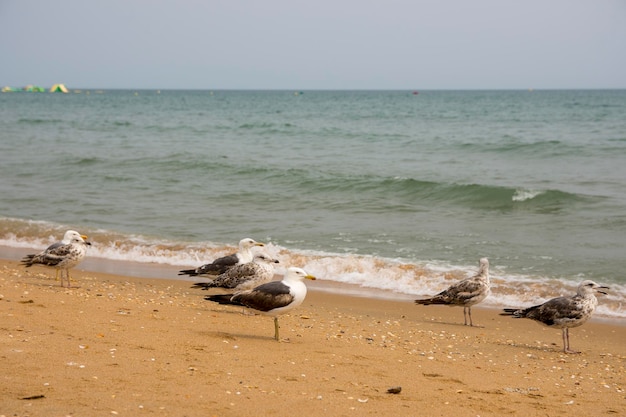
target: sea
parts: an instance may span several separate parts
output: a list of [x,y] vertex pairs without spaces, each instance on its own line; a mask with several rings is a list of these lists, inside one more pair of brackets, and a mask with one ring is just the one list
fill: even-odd
[[495,308],[529,306],[556,296],[573,294],[581,280],[590,279],[611,288],[608,295],[599,297],[598,317],[621,320],[626,317],[626,90],[382,91],[71,90],[67,93],[0,93],[0,257],[20,259],[15,250],[35,252],[60,239],[67,228],[88,235],[92,244],[84,264],[97,259],[96,269],[110,264],[132,276],[138,264],[151,268],[160,278],[185,279],[176,270],[197,266],[234,251],[238,241],[246,236],[266,243],[266,250],[280,259],[278,272],[293,264],[318,277],[319,288],[361,295],[409,300],[440,292],[453,282],[476,273],[480,257],[489,257],[493,293],[482,305]]

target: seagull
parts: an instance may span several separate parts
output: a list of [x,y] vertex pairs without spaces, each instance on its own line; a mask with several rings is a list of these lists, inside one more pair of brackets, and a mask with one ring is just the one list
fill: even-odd
[[233,289],[236,291],[251,289],[261,284],[271,281],[274,275],[274,264],[279,262],[279,261],[263,253],[257,253],[251,262],[235,265],[213,279],[209,282],[202,282],[196,283],[191,287],[206,290],[210,288],[218,288]]
[[454,284],[447,289],[432,297],[427,299],[415,300],[415,303],[423,305],[438,304],[453,306],[463,306],[464,318],[464,325],[467,325],[467,316],[469,316],[469,325],[473,326],[471,311],[472,306],[481,302],[490,294],[489,267],[489,262],[487,258],[481,258],[479,261],[479,270],[477,274]]
[[51,245],[43,251],[37,254],[29,254],[22,259],[21,263],[27,267],[38,264],[52,267],[56,269],[56,278],[57,280],[61,270],[61,286],[64,287],[63,271],[65,271],[68,287],[71,286],[70,279],[71,281],[69,270],[79,264],[85,256],[87,247],[92,244],[86,240],[88,237],[72,230],[68,230],[65,234],[63,240],[55,243]]
[[252,261],[253,257],[251,249],[256,246],[264,247],[264,243],[258,242],[250,238],[244,238],[239,242],[238,251],[235,253],[219,258],[208,264],[203,265],[195,269],[181,270],[178,275],[188,275],[193,277],[201,275],[219,275],[227,271],[231,267],[235,265],[247,263]]
[[305,279],[315,280],[317,278],[310,275],[302,269],[297,267],[290,267],[282,281],[274,281],[262,284],[250,290],[239,291],[233,294],[223,294],[207,296],[203,299],[221,304],[244,306],[259,311],[260,313],[274,317],[275,334],[274,337],[279,342],[279,331],[278,316],[287,312],[299,306],[304,300],[307,292],[307,288],[303,281]]
[[577,289],[577,294],[569,297],[559,297],[551,299],[542,304],[523,309],[506,308],[501,315],[512,316],[515,318],[528,318],[550,327],[562,329],[563,349],[563,353],[581,353],[570,349],[569,338],[569,328],[581,326],[591,317],[598,303],[594,291],[603,294],[607,294],[608,287],[602,286],[590,280],[585,280],[580,283]]
[[[73,236],[75,236],[78,232],[71,230],[67,230],[69,231],[66,231],[62,240],[54,243],[47,247],[45,251],[50,251],[54,249],[63,245],[66,245],[70,243]],[[58,281],[59,279],[59,270],[57,267],[55,270],[55,280]],[[88,237],[85,235],[79,235],[84,239],[82,240],[87,240]]]

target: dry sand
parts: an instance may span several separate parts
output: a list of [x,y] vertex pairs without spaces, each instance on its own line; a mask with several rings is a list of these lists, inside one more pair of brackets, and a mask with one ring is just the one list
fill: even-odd
[[[485,327],[464,327],[462,309],[437,306],[418,306],[408,301],[393,301],[344,296],[313,288],[300,308],[280,319],[282,343],[273,340],[273,319],[202,301],[207,292],[191,289],[188,281],[133,278],[81,270],[73,271],[75,289],[60,288],[52,270],[36,267],[25,269],[13,261],[0,261],[0,359],[3,367],[0,382],[0,416],[370,416],[626,416],[626,329],[620,323],[595,320],[570,331],[572,348],[584,352],[575,356],[561,353],[561,330],[547,329],[531,321],[499,316],[496,310],[474,308],[474,322]],[[391,387],[402,387],[399,394],[386,393]]]

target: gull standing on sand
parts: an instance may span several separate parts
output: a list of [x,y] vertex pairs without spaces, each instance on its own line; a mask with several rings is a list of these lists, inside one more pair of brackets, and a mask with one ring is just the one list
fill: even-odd
[[581,352],[571,350],[569,342],[569,328],[581,326],[591,317],[598,303],[594,291],[603,294],[607,294],[604,290],[610,289],[605,286],[601,286],[593,281],[589,280],[585,280],[578,285],[577,294],[569,297],[559,297],[551,299],[542,304],[523,309],[506,308],[501,315],[512,316],[515,318],[528,318],[550,327],[562,329],[563,349],[564,353],[579,353]]
[[195,283],[191,288],[198,288],[204,290],[211,288],[218,288],[233,289],[236,291],[251,289],[261,284],[271,281],[274,276],[274,264],[279,263],[279,261],[263,253],[257,253],[251,262],[246,263],[233,266],[223,273],[208,282],[203,282]]
[[56,279],[58,279],[59,271],[61,272],[61,286],[64,287],[63,271],[65,271],[68,287],[71,286],[70,279],[71,281],[69,270],[77,265],[82,261],[86,254],[87,246],[92,244],[86,241],[88,237],[72,230],[68,230],[65,234],[63,240],[53,244],[43,251],[37,254],[29,254],[22,259],[21,263],[27,267],[37,264],[52,267],[56,269]]
[[208,295],[204,299],[221,304],[243,306],[250,308],[266,315],[274,316],[275,333],[274,338],[279,342],[279,331],[278,316],[287,312],[301,305],[305,298],[307,293],[307,288],[303,281],[305,279],[315,280],[315,277],[306,273],[303,269],[295,267],[290,267],[282,281],[273,281],[258,286],[253,289],[237,292],[233,294]]
[[244,238],[239,243],[237,252],[217,259],[210,263],[201,266],[195,269],[181,270],[178,275],[188,275],[193,277],[203,275],[218,275],[222,274],[235,265],[247,263],[253,261],[253,254],[251,250],[253,247],[258,246],[263,247],[265,243],[257,242],[250,238]]
[[[45,253],[59,247],[70,243],[72,238],[78,234],[78,232],[71,230],[65,232],[63,239],[52,244],[45,249]],[[59,268],[55,268],[55,280],[58,281],[59,279],[59,272],[60,272]],[[86,241],[87,236],[83,235],[79,235]],[[27,256],[33,256],[29,255]]]
[[453,306],[463,306],[464,318],[464,324],[468,326],[467,319],[469,315],[469,325],[473,326],[471,311],[472,306],[481,302],[489,295],[490,291],[489,268],[489,262],[487,258],[481,258],[479,262],[479,270],[477,274],[471,277],[454,284],[447,289],[430,298],[419,300],[415,300],[415,303],[423,305],[438,304]]

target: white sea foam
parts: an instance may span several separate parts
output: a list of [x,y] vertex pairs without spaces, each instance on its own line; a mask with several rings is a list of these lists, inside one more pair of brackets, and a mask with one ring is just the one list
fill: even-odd
[[[276,273],[281,274],[285,268],[293,265],[302,267],[322,281],[328,281],[348,285],[342,291],[370,297],[393,298],[395,293],[399,299],[417,298],[438,293],[457,281],[474,274],[478,269],[477,265],[458,265],[429,260],[419,262],[371,256],[329,253],[318,251],[296,250],[269,243],[263,249],[281,261]],[[103,231],[90,233],[95,236],[87,257],[118,261],[181,267],[197,266],[237,250],[233,245],[220,245],[210,242],[170,242],[138,236],[123,236],[122,240],[111,239],[116,235]],[[537,304],[557,296],[574,294],[580,277],[569,279],[557,279],[531,275],[509,273],[504,266],[500,266],[492,262],[491,270],[492,294],[482,305],[490,307],[525,307]],[[626,286],[612,283],[609,295],[599,297],[600,302],[596,315],[612,318],[626,318],[624,303],[626,296]],[[0,241],[0,246],[40,250],[56,240],[54,236],[22,238],[7,234]]]
[[535,190],[521,189],[517,189],[514,194],[512,198],[512,201],[516,202],[520,202],[532,199],[544,193],[544,191]]

